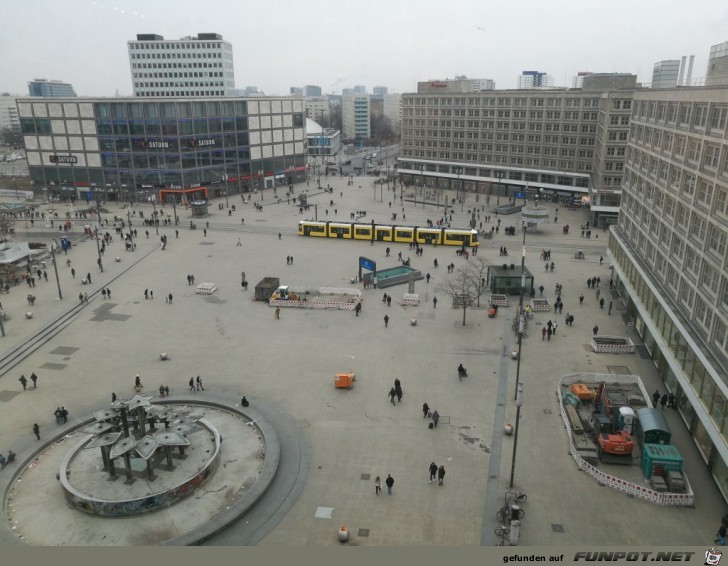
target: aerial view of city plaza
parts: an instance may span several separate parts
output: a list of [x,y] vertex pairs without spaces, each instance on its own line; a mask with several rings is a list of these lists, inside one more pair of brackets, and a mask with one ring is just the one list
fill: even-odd
[[127,42],[135,96],[77,97],[71,84],[40,80],[29,83],[30,95],[10,96],[0,149],[0,480],[5,518],[0,534],[3,546],[488,546],[601,547],[605,546],[712,547],[724,544],[728,486],[726,325],[728,321],[728,43],[712,46],[708,76],[693,84],[693,58],[656,63],[651,86],[626,73],[581,73],[572,88],[553,87],[545,73],[523,72],[517,89],[497,90],[484,79],[426,80],[404,95],[356,87],[336,96],[309,85],[286,96],[228,92],[228,76],[197,92],[177,82],[147,82],[137,60],[171,53],[232,60],[232,46],[216,32],[175,40],[144,33]]

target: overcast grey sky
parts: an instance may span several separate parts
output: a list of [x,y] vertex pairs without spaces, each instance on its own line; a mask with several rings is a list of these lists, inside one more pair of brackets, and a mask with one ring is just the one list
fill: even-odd
[[636,73],[641,81],[650,82],[654,62],[695,54],[694,78],[705,77],[709,46],[728,40],[728,1],[719,0],[510,0],[119,0],[10,0],[4,3],[0,20],[0,92],[27,94],[27,81],[40,77],[71,82],[80,96],[128,95],[132,92],[126,42],[140,33],[157,33],[170,40],[203,32],[217,32],[233,44],[236,87],[255,86],[270,95],[286,95],[290,86],[320,85],[327,94],[358,84],[388,86],[391,92],[414,92],[418,80],[452,78],[458,74],[495,80],[497,89],[516,88],[516,77],[524,70],[544,71],[554,76],[556,84],[569,86],[577,71]]

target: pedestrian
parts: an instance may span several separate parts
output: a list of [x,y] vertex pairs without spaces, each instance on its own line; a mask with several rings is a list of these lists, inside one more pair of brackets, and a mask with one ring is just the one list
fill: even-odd
[[556,332],[557,324],[558,323],[554,322],[552,328],[553,334],[555,337]]
[[600,289],[597,289],[596,294],[596,298],[599,299],[600,297],[600,293],[601,293]]
[[438,477],[438,485],[443,485],[445,474],[445,470],[444,465],[441,464],[438,469],[437,473]]
[[661,396],[660,395],[659,390],[655,390],[655,391],[652,397],[653,403],[653,407],[656,408]]
[[135,389],[139,389],[143,387],[140,380],[140,376],[138,373],[135,377]]
[[279,319],[280,317],[280,308],[278,305],[275,310],[275,319]]
[[544,325],[544,327],[542,327],[542,341],[546,339],[545,338],[547,333],[547,329]]
[[20,382],[23,388],[23,390],[26,390],[27,384],[27,380],[24,375],[21,375],[20,379],[19,377],[19,382]]
[[190,392],[191,391],[195,391],[195,386],[194,379],[195,378],[191,377],[188,383]]
[[608,307],[608,315],[611,315],[611,312],[613,307],[613,303],[614,302],[610,301]]
[[35,434],[37,440],[40,440],[39,426],[36,422],[34,425],[33,423],[32,430],[33,434]]
[[80,292],[79,295],[79,299],[82,304],[84,301],[84,296],[82,292]]
[[384,317],[385,328],[389,327],[388,326],[389,318],[389,316],[385,314]]
[[171,304],[172,304],[173,298],[173,296],[171,292],[170,292],[168,296],[168,303]]
[[543,295],[544,287],[545,286],[541,285],[539,287],[540,296],[542,296]]
[[146,301],[149,297],[149,290],[147,289],[145,289],[144,294],[145,299]]
[[378,496],[381,490],[381,481],[380,476],[377,476],[375,479],[374,486],[375,484],[375,494]]
[[75,275],[76,273],[74,268],[71,268],[72,279],[73,278],[75,278]]
[[597,336],[598,330],[598,325],[595,325],[593,328],[593,335],[596,336]]
[[553,333],[553,330],[551,326],[550,325],[547,329],[547,341],[550,341],[551,337]]
[[242,239],[238,238],[237,245],[238,247],[242,246],[241,240]]
[[600,307],[602,310],[605,303],[605,299],[603,297],[599,300]]
[[355,307],[355,313],[356,317],[358,317],[361,310],[361,303],[357,303],[357,304]]
[[390,307],[391,307],[391,297],[389,294],[387,297],[387,306]]
[[115,403],[117,399],[117,394],[116,396],[115,392],[112,392],[112,403]]
[[583,304],[584,296],[583,294],[580,294],[579,299],[579,303],[580,305]]
[[603,255],[602,257],[601,255],[599,260],[600,266],[601,266],[603,262],[603,258],[604,260]]
[[88,302],[88,293],[84,293],[83,297],[83,301],[86,302]]
[[106,292],[108,300],[109,299],[111,299],[111,293],[110,288],[106,288]]
[[153,290],[150,290],[149,293],[150,299],[152,300],[154,299]]
[[201,377],[198,375],[196,379],[196,389],[204,391],[204,386],[203,388]]
[[670,392],[668,396],[668,400],[667,405],[668,408],[676,408],[675,405],[675,397],[674,393]]
[[434,425],[436,428],[439,421],[440,416],[437,410],[434,410],[432,414],[432,418]]
[[106,292],[105,288],[101,290],[102,294],[102,296],[105,300],[106,298]]
[[391,475],[388,474],[388,475],[385,481],[385,482],[387,486],[389,496],[390,495],[392,494],[392,488],[394,484],[394,480]]
[[88,273],[87,274],[86,278],[89,284],[91,284],[92,280],[91,281],[91,276],[90,272]]
[[435,462],[432,462],[429,467],[429,483],[431,483],[435,480],[438,470],[438,468]]
[[423,405],[422,409],[423,413],[423,418],[427,418],[429,414],[429,407],[427,403],[425,402]]
[[426,276],[426,283],[429,284],[430,278],[431,277],[429,273],[427,273]]
[[204,230],[203,228],[203,234],[206,238],[207,231],[206,227]]
[[663,394],[660,400],[661,409],[664,410],[665,406],[667,403],[668,399],[668,395],[666,393],[664,394]]
[[38,379],[37,375],[33,372],[30,377],[30,378],[33,383],[33,388],[36,389],[37,387],[37,379]]
[[437,309],[436,308],[437,302],[437,297],[435,297],[437,296],[433,297],[433,308]]
[[396,391],[394,387],[391,387],[391,388],[388,395],[392,404],[395,405],[396,403],[395,404]]

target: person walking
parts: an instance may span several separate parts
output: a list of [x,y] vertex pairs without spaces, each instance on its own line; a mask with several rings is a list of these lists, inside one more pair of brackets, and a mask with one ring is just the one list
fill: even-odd
[[377,476],[375,479],[374,486],[375,484],[375,495],[377,495],[378,496],[381,490],[381,481],[380,476]]
[[438,467],[435,462],[432,462],[429,467],[429,483],[432,483],[435,479],[438,471]]
[[395,387],[391,387],[391,388],[388,395],[392,404],[395,405],[395,398],[397,395]]
[[438,301],[436,296],[434,297],[433,298],[433,308],[436,309],[437,301]]
[[661,396],[660,395],[659,390],[655,390],[655,391],[652,397],[653,403],[653,407],[656,408]]
[[423,414],[423,418],[427,418],[427,417],[429,414],[429,405],[425,402],[422,407]]
[[92,280],[91,281],[91,276],[90,272],[88,272],[86,278],[89,284],[91,284]]
[[358,317],[361,310],[361,303],[357,303],[357,304],[355,307],[355,313],[356,317]]
[[597,289],[596,294],[596,298],[599,299],[601,291],[600,289]]
[[135,377],[135,384],[134,388],[137,389],[137,390],[142,388],[143,386],[141,383],[140,376],[138,373]]
[[602,310],[605,303],[605,301],[603,297],[599,300],[600,307]]
[[277,306],[275,312],[275,318],[276,320],[280,319],[280,308],[281,307]]
[[613,307],[613,303],[614,302],[610,301],[608,307],[608,315],[611,315],[611,312]]
[[579,299],[579,304],[581,305],[583,304],[584,296],[583,294],[580,294]]
[[26,390],[27,384],[27,380],[24,375],[21,375],[20,379],[19,377],[19,382],[20,382],[23,388],[23,390]]
[[545,340],[546,334],[547,334],[547,330],[546,326],[543,326],[542,329],[542,341]]
[[547,341],[550,341],[553,331],[552,326],[549,326],[547,329]]
[[389,318],[389,316],[385,314],[384,316],[384,320],[385,328],[389,327],[388,326]]
[[112,392],[112,403],[115,403],[117,399],[117,394],[116,396],[115,392]]
[[392,476],[388,474],[388,475],[385,481],[385,482],[387,486],[389,496],[390,495],[392,494],[392,488],[394,484],[394,480]]
[[445,470],[444,465],[441,464],[438,469],[437,471],[438,481],[438,485],[442,486],[444,481],[445,474]]
[[198,375],[196,379],[196,388],[198,391],[200,390],[204,391],[204,386],[203,388],[201,377]]
[[436,428],[439,421],[440,416],[437,410],[434,410],[432,414],[432,418],[435,429]]
[[676,408],[675,403],[675,397],[674,393],[670,392],[668,396],[667,407],[670,408]]
[[401,402],[403,395],[403,391],[399,379],[395,379],[394,386],[398,402],[402,403]]
[[557,324],[555,321],[552,326],[553,336],[555,337],[556,332]]
[[595,325],[593,328],[593,335],[596,336],[597,336],[599,328],[598,329],[598,325]]
[[664,410],[665,407],[668,401],[668,396],[665,392],[665,394],[663,394],[660,400],[661,409]]
[[73,277],[75,280],[75,275],[76,273],[74,268],[71,268],[72,279]]
[[191,391],[195,391],[195,386],[194,379],[195,378],[191,377],[188,383],[190,392]]
[[34,425],[33,423],[32,430],[33,434],[35,435],[37,440],[40,440],[39,426],[36,422]]
[[33,388],[36,389],[37,389],[37,379],[38,379],[37,375],[33,372],[30,377],[30,378],[33,383]]

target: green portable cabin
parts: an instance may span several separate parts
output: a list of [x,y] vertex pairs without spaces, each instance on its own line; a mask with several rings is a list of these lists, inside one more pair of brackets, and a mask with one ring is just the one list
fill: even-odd
[[636,412],[638,423],[638,432],[637,436],[643,444],[653,444],[666,445],[670,444],[671,435],[671,431],[668,424],[661,411],[657,409],[644,407],[637,410]]
[[644,444],[642,449],[641,468],[645,477],[649,478],[654,475],[665,476],[671,471],[682,473],[683,465],[683,459],[675,446],[668,445]]

